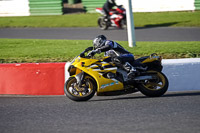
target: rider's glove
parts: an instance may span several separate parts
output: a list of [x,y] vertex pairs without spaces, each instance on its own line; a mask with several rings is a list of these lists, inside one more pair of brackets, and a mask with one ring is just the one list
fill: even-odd
[[88,53],[89,56],[94,56],[97,52],[98,54],[102,52],[101,51],[100,49],[95,49],[97,50],[93,50]]
[[93,50],[89,52],[88,55],[88,56],[92,56],[91,57],[95,55],[96,51],[95,53],[95,50]]
[[100,49],[96,49],[95,51],[94,49],[95,53],[96,53],[100,54],[101,52],[101,50]]

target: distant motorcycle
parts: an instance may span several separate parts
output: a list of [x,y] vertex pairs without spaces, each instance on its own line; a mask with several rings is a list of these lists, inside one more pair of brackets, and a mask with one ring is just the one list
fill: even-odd
[[86,56],[85,54],[94,48],[90,47],[84,50],[81,54],[74,58],[74,60],[66,65],[67,72],[66,73],[69,77],[64,86],[64,91],[67,97],[72,100],[77,101],[86,101],[93,97],[95,93],[99,96],[121,95],[126,94],[133,93],[139,91],[145,95],[151,97],[156,97],[161,96],[167,91],[169,83],[167,77],[161,72],[162,70],[161,57],[154,54],[148,56],[142,57],[134,61],[139,62],[144,65],[147,69],[143,70],[138,69],[139,73],[135,78],[129,78],[126,71],[118,67],[107,59],[112,57],[106,57],[101,60],[93,59],[93,55],[87,54]]
[[96,12],[100,13],[101,15],[102,13],[102,16],[98,18],[98,25],[100,28],[101,29],[106,30],[110,27],[112,27],[125,28],[127,24],[126,23],[126,11],[123,7],[122,9],[122,6],[119,6],[115,9],[110,10],[109,15],[110,13],[110,18],[106,18],[106,16],[102,8],[96,8]]

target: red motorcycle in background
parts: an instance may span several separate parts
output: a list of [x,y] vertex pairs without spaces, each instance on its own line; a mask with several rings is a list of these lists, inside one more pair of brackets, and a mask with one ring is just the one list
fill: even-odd
[[115,9],[110,10],[109,15],[110,13],[110,17],[111,18],[107,19],[105,14],[102,8],[96,8],[96,11],[101,14],[103,15],[98,18],[98,24],[101,29],[106,30],[110,27],[114,27],[123,28],[121,29],[126,28],[126,11],[123,7],[122,9],[122,6],[119,6]]

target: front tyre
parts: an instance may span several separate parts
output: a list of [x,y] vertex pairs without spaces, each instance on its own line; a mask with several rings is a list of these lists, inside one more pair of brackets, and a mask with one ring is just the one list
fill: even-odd
[[99,17],[98,20],[98,24],[100,28],[100,29],[105,30],[107,30],[109,26],[108,25],[108,20],[106,23],[105,18],[106,17]]
[[85,76],[83,83],[81,87],[78,86],[76,78],[74,77],[69,78],[66,82],[64,87],[64,91],[67,97],[72,100],[75,101],[86,101],[90,99],[94,96],[96,89],[96,85],[93,79],[89,76]]
[[138,84],[138,88],[141,93],[147,96],[152,97],[158,97],[163,95],[168,89],[169,83],[167,77],[161,72],[152,71],[158,73],[154,75],[155,77],[155,79],[150,80],[146,80],[144,83]]

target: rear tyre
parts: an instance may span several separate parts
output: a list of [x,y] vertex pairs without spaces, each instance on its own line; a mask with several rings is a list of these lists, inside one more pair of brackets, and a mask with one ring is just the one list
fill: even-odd
[[108,27],[108,22],[105,21],[105,17],[100,17],[98,20],[98,24],[100,28],[100,29],[105,30],[107,30],[109,26]]
[[90,99],[94,96],[96,89],[96,85],[93,79],[89,76],[85,76],[84,81],[81,87],[78,86],[76,78],[72,77],[67,80],[64,87],[64,91],[67,97],[72,100],[75,101],[86,101]]
[[154,72],[158,73],[154,76],[156,76],[156,79],[148,80],[147,79],[144,83],[138,84],[138,88],[141,93],[147,96],[152,97],[158,97],[163,95],[168,89],[169,83],[167,77],[161,72],[152,71],[150,72]]

